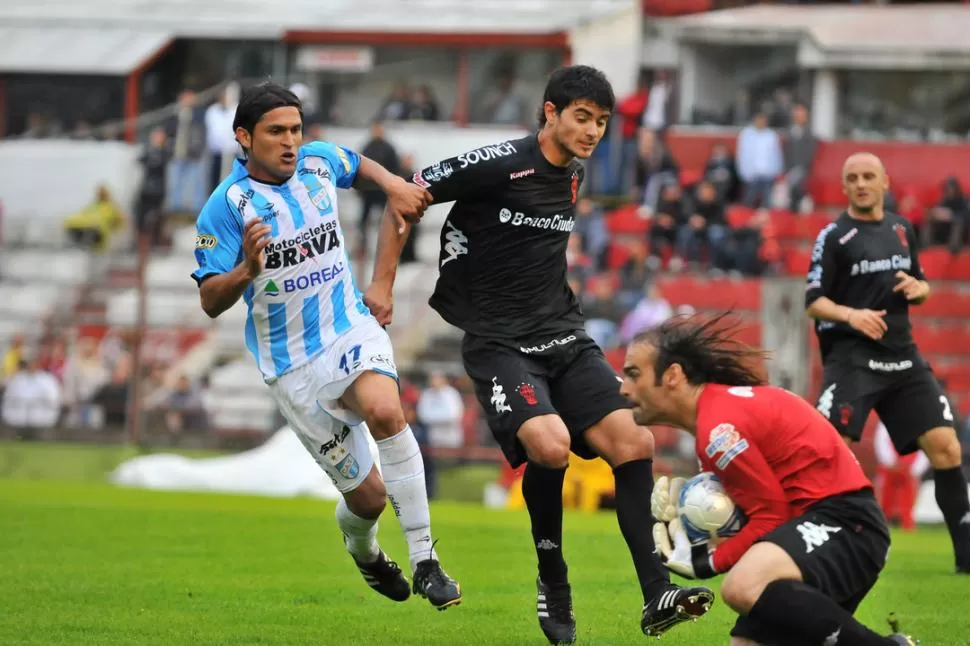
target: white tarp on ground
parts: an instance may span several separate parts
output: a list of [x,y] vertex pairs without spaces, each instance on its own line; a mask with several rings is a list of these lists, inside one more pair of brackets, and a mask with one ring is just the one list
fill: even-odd
[[[310,496],[331,500],[337,499],[338,493],[330,480],[317,464],[288,425],[275,433],[262,446],[234,455],[200,459],[193,459],[171,454],[156,454],[136,457],[118,466],[109,476],[109,480],[117,485],[162,490],[200,491],[234,493],[283,497]],[[376,445],[367,433],[375,463],[378,463]]]

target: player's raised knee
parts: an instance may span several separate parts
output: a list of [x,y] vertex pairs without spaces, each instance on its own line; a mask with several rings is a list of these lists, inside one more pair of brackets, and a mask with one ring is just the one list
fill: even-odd
[[752,578],[742,571],[731,571],[725,579],[721,588],[721,597],[725,604],[740,614],[746,615],[755,604],[766,586],[762,582]]
[[568,466],[570,447],[569,436],[564,437],[552,436],[540,438],[526,446],[529,461],[546,468],[564,468]]
[[375,467],[368,476],[357,488],[344,494],[345,500],[349,509],[355,514],[363,518],[375,519],[381,515],[386,505],[387,495],[385,486]]
[[364,405],[363,416],[373,436],[378,440],[388,438],[400,432],[406,424],[402,407],[399,400],[376,399]]
[[946,468],[958,466],[962,463],[962,448],[954,430],[946,427],[938,427],[927,432],[919,440],[920,445],[935,468]]

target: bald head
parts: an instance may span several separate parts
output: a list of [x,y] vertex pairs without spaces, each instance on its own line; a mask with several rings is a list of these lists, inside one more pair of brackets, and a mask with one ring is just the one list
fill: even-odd
[[844,177],[848,169],[859,167],[876,168],[885,174],[885,168],[881,159],[875,154],[868,152],[858,152],[849,156],[844,163],[842,173]]
[[854,215],[864,217],[870,214],[881,219],[884,196],[889,187],[888,175],[882,162],[878,156],[868,152],[859,152],[848,157],[843,165],[842,174],[843,190],[849,201],[850,209]]

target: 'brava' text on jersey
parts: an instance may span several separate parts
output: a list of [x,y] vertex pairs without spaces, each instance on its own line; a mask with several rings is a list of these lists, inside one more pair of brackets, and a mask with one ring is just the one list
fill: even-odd
[[340,247],[340,240],[338,234],[336,220],[331,220],[324,223],[310,227],[297,233],[294,237],[272,242],[265,249],[266,254],[265,269],[295,266]]

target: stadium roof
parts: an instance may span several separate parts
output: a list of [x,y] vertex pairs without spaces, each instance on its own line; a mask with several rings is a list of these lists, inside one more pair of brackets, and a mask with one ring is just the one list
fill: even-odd
[[682,38],[722,43],[790,43],[799,45],[799,61],[808,67],[901,68],[964,67],[970,64],[970,6],[947,4],[921,4],[890,6],[853,5],[825,6],[792,6],[764,5],[685,16],[667,21]]
[[126,75],[152,56],[170,40],[169,33],[150,30],[136,30],[120,28],[36,27],[10,27],[5,24],[0,27],[0,71],[11,72],[88,74],[107,75]]
[[546,34],[560,32],[633,5],[633,0],[392,0],[4,0],[0,5],[0,24],[5,26],[60,27],[106,27],[168,32],[175,37],[220,38],[278,38],[289,31],[366,32],[451,34],[456,33]]

